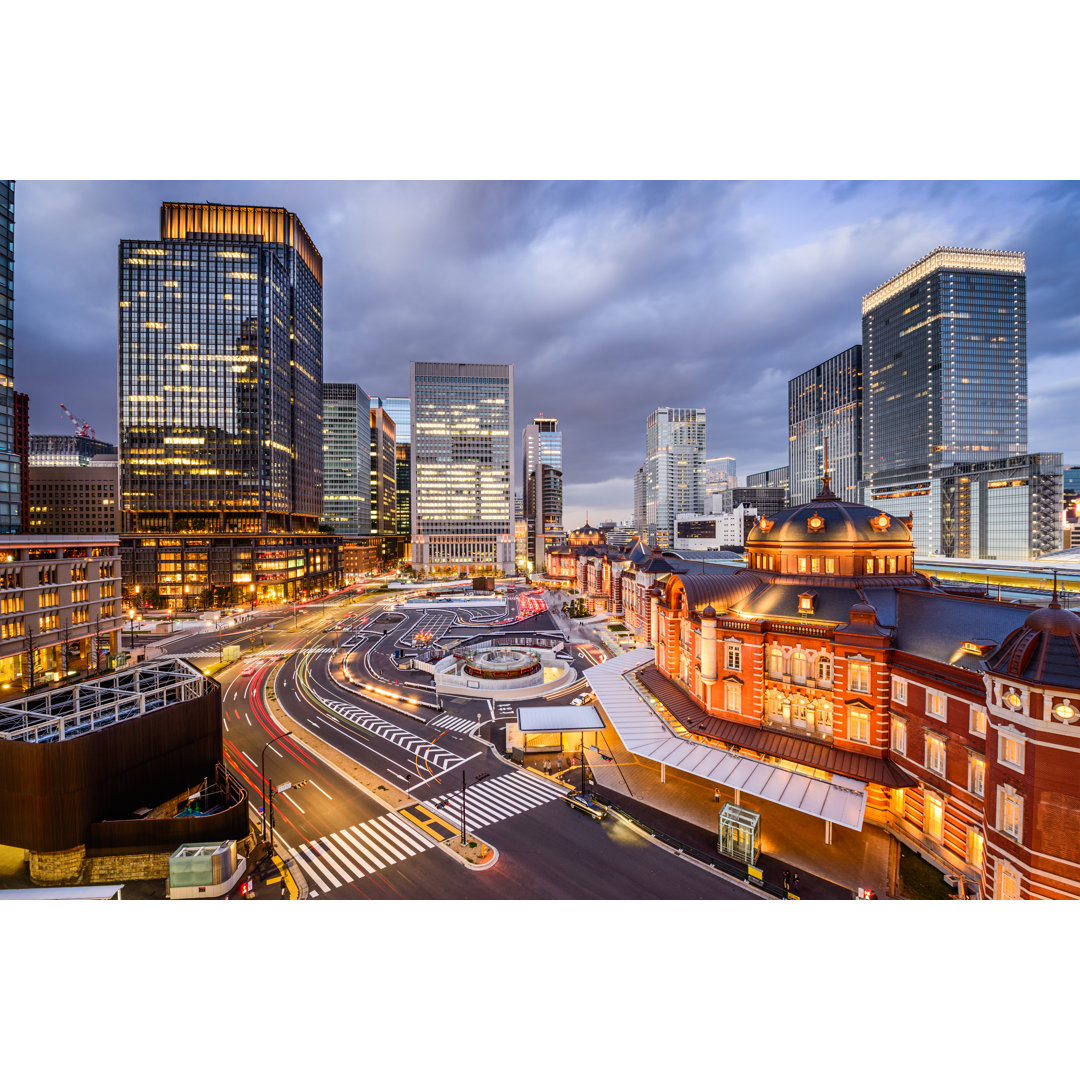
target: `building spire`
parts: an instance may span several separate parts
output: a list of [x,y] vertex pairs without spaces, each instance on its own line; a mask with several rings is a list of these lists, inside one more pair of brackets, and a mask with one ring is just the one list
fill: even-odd
[[831,489],[830,484],[831,477],[829,472],[828,455],[828,436],[824,437],[824,469],[822,479],[822,489],[813,501],[820,501],[837,500],[837,497]]
[[1051,602],[1048,606],[1053,609],[1057,609],[1061,606],[1058,600],[1058,584],[1057,580],[1058,574],[1058,570],[1055,568],[1053,572],[1053,590]]

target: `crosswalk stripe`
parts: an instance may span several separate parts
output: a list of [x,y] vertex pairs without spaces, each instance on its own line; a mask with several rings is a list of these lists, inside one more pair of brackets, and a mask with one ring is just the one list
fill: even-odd
[[378,828],[376,820],[360,823],[360,827],[371,834],[375,841],[388,851],[395,860],[400,860],[409,856],[413,853],[404,848],[400,841],[394,842]]
[[[325,836],[311,843],[312,849],[318,852],[328,865],[332,866],[344,879],[347,883],[351,883],[354,879],[351,873],[340,865],[339,860],[345,861],[335,846],[330,844]],[[350,864],[346,863],[353,870],[357,869]]]
[[323,891],[327,891],[329,887],[326,884],[316,872],[309,861],[301,857],[299,852],[286,845],[291,858],[302,867],[301,873],[311,877],[314,881]]
[[493,780],[487,792],[496,797],[500,797],[512,805],[518,803],[529,808],[540,804],[546,800],[536,794],[513,783],[512,777],[500,777]]
[[421,851],[434,846],[434,841],[426,834],[411,826],[394,813],[383,819],[384,824],[392,830],[403,834],[404,838],[413,843],[422,845],[417,851]]
[[373,819],[368,823],[391,840],[405,853],[405,857],[409,857],[422,851],[418,841],[407,839],[391,827],[391,823],[386,819]]
[[378,870],[385,869],[386,865],[379,860],[369,851],[349,835],[348,831],[343,829],[338,833],[331,834],[331,838],[336,841],[343,851],[347,852],[350,857],[358,861],[366,873],[374,873]]
[[382,839],[379,833],[372,829],[369,822],[361,822],[354,829],[364,842],[375,852],[379,853],[382,858],[388,859],[392,863],[400,861],[404,856],[396,849],[390,846],[386,840]]
[[[322,854],[305,845],[301,845],[300,851],[304,853],[305,857],[305,865],[310,865],[322,859]],[[320,868],[327,878],[333,883],[335,887],[341,887],[342,882],[335,877],[326,866],[320,862]]]
[[527,786],[531,786],[537,790],[543,792],[550,798],[558,797],[564,794],[564,790],[557,785],[525,771],[515,774],[518,780]]
[[363,851],[381,870],[399,860],[395,857],[390,857],[376,845],[372,843],[368,836],[355,826],[351,826],[345,834],[351,841],[353,845]]

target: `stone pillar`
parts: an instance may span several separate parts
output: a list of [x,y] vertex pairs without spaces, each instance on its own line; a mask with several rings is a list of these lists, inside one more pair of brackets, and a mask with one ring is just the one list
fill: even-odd
[[706,608],[702,615],[701,622],[701,680],[704,684],[711,685],[717,681],[717,620],[714,611],[711,606]]

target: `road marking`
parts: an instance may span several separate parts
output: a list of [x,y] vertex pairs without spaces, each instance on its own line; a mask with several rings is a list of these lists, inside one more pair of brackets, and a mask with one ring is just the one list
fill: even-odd
[[306,816],[306,811],[304,811],[302,807],[300,807],[298,803],[285,792],[278,793],[282,795],[303,814]]
[[407,810],[402,809],[399,813],[425,832],[434,837],[440,843],[449,837],[440,834],[430,826],[436,824],[440,825],[447,830],[450,836],[458,835],[458,830],[442,819],[437,816],[425,806],[423,808],[429,815],[426,820],[422,821]]
[[[400,852],[399,857],[408,857],[414,853],[398,835],[394,833],[383,824],[377,821],[370,821],[364,824],[368,830],[373,832],[379,839],[381,843],[392,851]],[[383,839],[384,835],[389,839]]]
[[[351,883],[354,879],[350,873],[339,864],[337,860],[343,858],[334,846],[329,843],[325,836],[312,842],[310,847],[317,853],[344,878],[346,883]],[[338,858],[331,857],[331,852]]]
[[[304,854],[303,863],[306,871],[316,861],[322,857],[321,854],[309,849],[306,844],[301,844],[300,851]],[[339,887],[343,884],[324,866],[320,864],[320,869],[327,879],[333,883],[334,887]],[[312,870],[312,875],[323,886],[324,890],[329,889]]]
[[284,754],[279,751],[276,747],[271,745],[271,746],[267,747],[274,753],[278,756],[283,758]]
[[314,780],[310,780],[310,783],[328,799],[328,800],[333,801],[333,797],[331,796],[314,781]]
[[361,822],[351,830],[376,852],[385,857],[389,857],[392,863],[412,853],[403,853],[394,847],[366,822]]
[[241,750],[241,753],[251,762],[253,766],[257,766],[257,763],[245,751]]
[[398,815],[392,814],[383,818],[381,824],[387,831],[402,837],[403,841],[416,846],[418,853],[434,846],[432,841],[425,835],[408,826]]
[[226,733],[230,732],[228,724],[227,719],[224,712],[222,714],[222,720]]
[[[369,874],[375,872],[375,868],[361,856],[360,852],[371,856],[354,841],[347,843],[344,835],[334,832],[328,840],[332,838],[342,850],[359,863],[363,869],[357,871],[362,877],[364,872]],[[372,860],[379,869],[384,869],[386,865],[373,859]]]

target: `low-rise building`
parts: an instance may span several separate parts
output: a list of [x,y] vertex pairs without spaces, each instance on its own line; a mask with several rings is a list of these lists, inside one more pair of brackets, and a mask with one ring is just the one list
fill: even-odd
[[34,534],[69,535],[118,534],[121,526],[118,496],[119,484],[119,463],[113,454],[108,460],[94,459],[92,468],[79,465],[57,466],[30,466],[28,473],[29,513],[25,531]]

